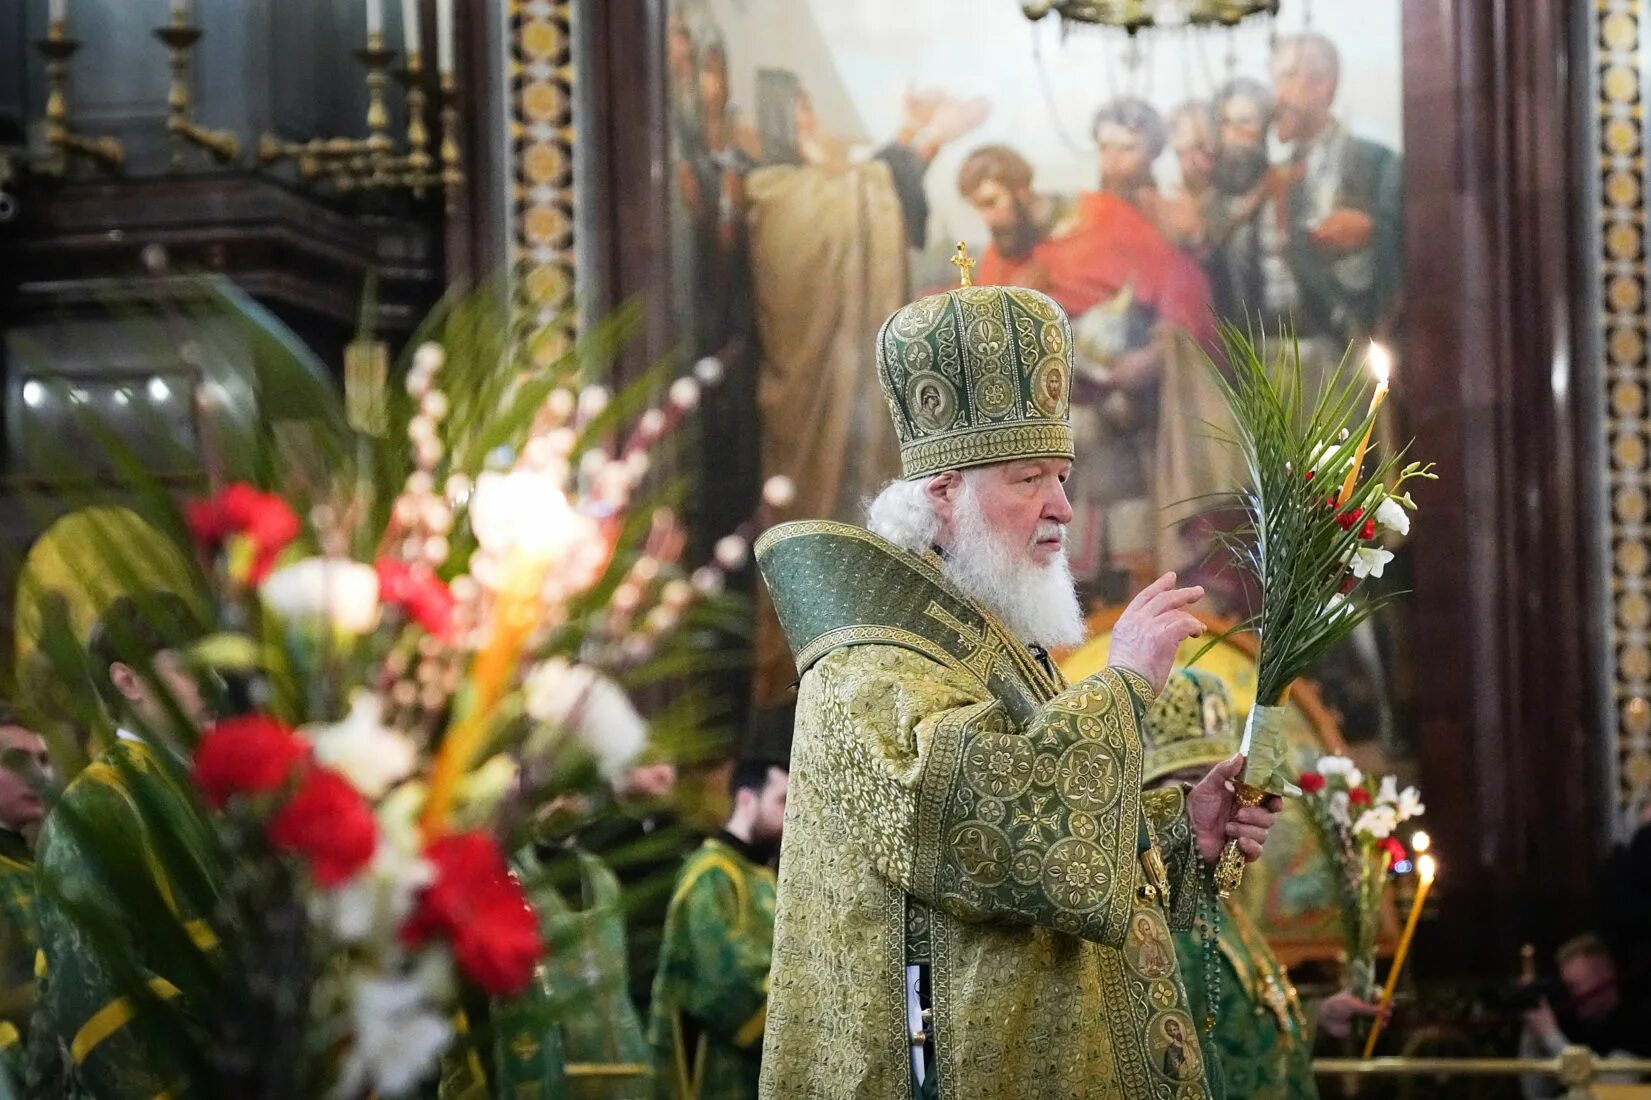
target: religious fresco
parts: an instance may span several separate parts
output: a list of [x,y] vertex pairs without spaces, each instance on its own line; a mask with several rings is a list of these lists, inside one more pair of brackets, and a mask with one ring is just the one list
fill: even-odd
[[[688,351],[725,362],[738,417],[757,423],[747,442],[707,454],[707,469],[735,497],[779,473],[800,487],[794,514],[859,520],[861,503],[898,469],[871,349],[878,324],[901,303],[956,283],[952,252],[964,240],[976,258],[975,282],[1034,286],[1064,305],[1074,324],[1073,418],[1078,440],[1071,550],[1074,571],[1091,602],[1112,604],[1170,567],[1212,589],[1214,612],[1240,612],[1246,595],[1220,558],[1202,501],[1236,483],[1232,457],[1204,428],[1222,412],[1206,373],[1219,319],[1292,326],[1310,379],[1378,340],[1403,352],[1398,320],[1402,186],[1400,6],[1285,4],[1277,20],[1252,20],[1235,30],[1156,29],[1137,35],[1029,23],[1012,0],[673,0],[668,21],[676,309]],[[1392,734],[1379,643],[1367,638],[1366,652],[1349,654],[1350,737]],[[758,629],[757,706],[782,700],[794,676],[776,631]]]

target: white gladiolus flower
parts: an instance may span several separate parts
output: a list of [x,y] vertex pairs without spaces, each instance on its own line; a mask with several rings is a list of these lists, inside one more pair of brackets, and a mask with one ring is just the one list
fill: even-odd
[[424,1079],[452,1038],[452,1028],[445,1016],[428,1004],[424,983],[415,978],[360,978],[353,985],[349,999],[354,1036],[339,1082],[339,1096],[354,1096],[370,1090],[389,1096],[406,1094]]
[[1388,550],[1363,546],[1353,548],[1346,560],[1355,578],[1362,579],[1369,577],[1380,578],[1387,563],[1394,559],[1394,554]]
[[1328,811],[1332,819],[1342,825],[1347,826],[1350,822],[1350,798],[1348,792],[1344,790],[1339,790],[1331,793],[1327,803]]
[[1397,799],[1397,812],[1400,821],[1405,821],[1425,813],[1425,806],[1422,802],[1418,789],[1413,786],[1408,786],[1400,793]]
[[1350,788],[1358,786],[1363,782],[1363,773],[1349,757],[1337,755],[1320,757],[1316,770],[1327,778],[1338,776],[1342,777],[1344,784]]
[[1375,797],[1378,803],[1397,806],[1399,799],[1399,794],[1394,776],[1389,775],[1382,778],[1378,792]]
[[618,779],[647,744],[648,727],[618,684],[589,667],[554,658],[542,663],[528,675],[526,686],[526,708],[530,716],[556,729],[531,737],[526,751],[531,755],[547,751],[557,730],[573,736],[596,756],[601,773],[609,780]]
[[1309,457],[1308,468],[1316,477],[1324,477],[1332,475],[1338,478],[1343,477],[1353,463],[1353,451],[1349,448],[1339,457],[1339,461],[1331,462],[1337,458],[1335,452],[1342,449],[1343,445],[1336,442],[1327,442],[1317,446]]
[[494,470],[481,474],[476,480],[469,507],[471,526],[481,547],[495,553],[517,552],[535,559],[553,560],[571,548],[598,537],[595,522],[571,508],[560,480],[545,473],[520,468],[505,474]]
[[317,761],[343,774],[365,797],[377,801],[394,784],[412,772],[418,757],[416,746],[404,735],[382,725],[380,699],[372,692],[358,691],[352,699],[350,713],[338,724],[307,728]]
[[1377,508],[1374,517],[1380,528],[1392,531],[1401,536],[1408,536],[1410,529],[1410,516],[1399,500],[1387,496]]
[[412,848],[389,836],[381,836],[371,860],[363,870],[336,888],[313,894],[310,905],[312,919],[344,943],[357,944],[375,941],[391,942],[414,908],[418,892],[435,880],[436,869]]
[[306,620],[325,623],[344,633],[361,634],[373,628],[379,616],[379,596],[377,573],[372,567],[349,559],[310,557],[274,571],[260,586],[260,594],[265,605],[283,618],[292,621]]
[[1376,805],[1364,811],[1353,825],[1353,831],[1358,834],[1372,837],[1379,840],[1389,837],[1398,824],[1397,810],[1391,805]]

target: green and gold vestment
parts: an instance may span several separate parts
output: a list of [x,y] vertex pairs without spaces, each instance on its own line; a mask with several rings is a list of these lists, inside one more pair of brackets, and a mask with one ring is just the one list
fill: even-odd
[[[1212,1089],[1234,1100],[1316,1100],[1309,1029],[1293,985],[1242,902],[1236,898],[1222,907],[1213,959],[1199,933],[1178,930],[1174,941],[1195,1020],[1205,1021],[1211,1012],[1209,981],[1212,976],[1219,982],[1219,999],[1206,1049],[1214,1057]],[[1203,769],[1230,758],[1238,744],[1230,695],[1219,678],[1196,668],[1173,671],[1164,690],[1148,711],[1144,732],[1146,751],[1145,779],[1148,783]]]
[[1193,1100],[1207,1096],[1202,1052],[1177,969],[1170,927],[1189,928],[1206,881],[1178,789],[1142,794],[1141,722],[1153,691],[1139,675],[1113,668],[1070,686],[995,619],[947,583],[933,558],[909,554],[857,527],[805,521],[774,528],[757,544],[759,562],[801,671],[762,1074],[762,1096],[888,1099],[910,1095],[912,1075],[905,978],[908,963],[930,966],[937,1093],[946,1100]]
[[35,1001],[34,967],[38,948],[34,854],[24,837],[10,830],[0,829],[0,1054],[17,1080],[21,1081],[25,1074],[23,1039],[27,1036]]
[[[30,1043],[33,1075],[40,1080],[68,1080],[72,1096],[179,1098],[198,1095],[159,1015],[135,1003],[127,994],[141,980],[158,1000],[183,1008],[174,1021],[187,1028],[189,1006],[205,1001],[200,951],[212,949],[218,940],[207,922],[217,900],[217,857],[211,829],[185,786],[188,781],[179,764],[138,741],[119,740],[71,782],[44,824],[38,846],[41,890],[36,903],[40,951],[38,1007]],[[167,928],[132,927],[138,897],[158,897],[176,923]]]
[[712,837],[689,857],[677,882],[668,912],[653,995],[650,1037],[655,1055],[661,1100],[753,1100],[757,1096],[773,943],[776,883],[773,870],[749,857],[732,839]]
[[[1238,1100],[1318,1100],[1311,1061],[1311,1038],[1304,1013],[1286,969],[1277,959],[1242,904],[1235,902],[1225,905],[1219,931],[1220,999],[1213,1034],[1205,1043],[1217,1062],[1226,1097]],[[1203,1020],[1209,1008],[1209,991],[1205,985],[1205,947],[1196,932],[1176,932],[1176,948],[1195,1020]]]

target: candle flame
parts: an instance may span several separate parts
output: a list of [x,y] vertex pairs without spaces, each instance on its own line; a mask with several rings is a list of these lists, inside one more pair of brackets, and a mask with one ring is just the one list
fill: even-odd
[[1421,855],[1417,861],[1418,873],[1423,884],[1429,884],[1434,880],[1437,869],[1436,859],[1429,855]]
[[1393,357],[1388,348],[1380,342],[1372,341],[1367,351],[1366,362],[1377,381],[1380,385],[1387,385],[1390,379],[1393,365]]
[[1431,837],[1426,831],[1418,830],[1411,836],[1411,847],[1413,851],[1419,854],[1428,851],[1431,845]]

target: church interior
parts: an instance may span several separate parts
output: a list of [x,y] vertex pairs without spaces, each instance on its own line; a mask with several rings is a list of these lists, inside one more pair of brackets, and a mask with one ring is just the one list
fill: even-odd
[[[1625,0],[312,0],[13,0],[0,11],[0,777],[0,1096],[650,1096],[1651,1097],[1651,343],[1646,210],[1651,4]],[[942,954],[994,920],[1099,952],[1188,1009],[1143,1026],[1144,1070],[1097,1056],[1087,1092],[1022,1054],[946,1050],[972,1024]],[[1042,633],[964,583],[949,510],[906,547],[878,510],[942,497],[1008,459],[1061,464],[1036,537],[1056,549],[1081,631]],[[899,1084],[842,1070],[862,995],[833,1002],[781,968],[822,965],[838,940],[809,941],[833,905],[904,919],[910,994],[891,961]],[[1278,809],[1231,894],[1207,857],[1203,909],[1175,928],[1178,865],[1152,815],[1171,789],[1196,833],[1202,776],[1276,746],[1278,782],[1214,797]],[[900,720],[871,742],[880,694],[819,700],[875,635],[894,671],[921,657],[1001,710],[1001,730]],[[1039,747],[1009,681],[1056,710],[1074,686],[1137,701],[1093,774]],[[1166,850],[1165,933],[1085,933],[1114,872],[1056,858],[1061,844],[1136,858]],[[1315,528],[1336,546],[1328,604],[1275,577],[1266,494],[1315,476]],[[1141,593],[1167,572],[1197,593],[1167,681],[1131,663]],[[1269,469],[1243,396],[1277,398],[1282,432],[1341,427]],[[888,591],[853,549],[792,550],[807,538],[863,539],[920,564]],[[912,956],[929,844],[939,847],[932,955]],[[803,882],[837,872],[887,884],[891,903]],[[1330,640],[1278,680],[1278,652],[1301,632]],[[94,780],[126,790],[128,827],[83,795]],[[99,936],[150,917],[171,930],[112,947]],[[1062,1051],[1071,1022],[1026,1031],[1031,1051]],[[714,921],[694,888],[732,883]],[[1100,790],[1135,817],[1109,825]],[[370,607],[341,619],[358,580]]]

